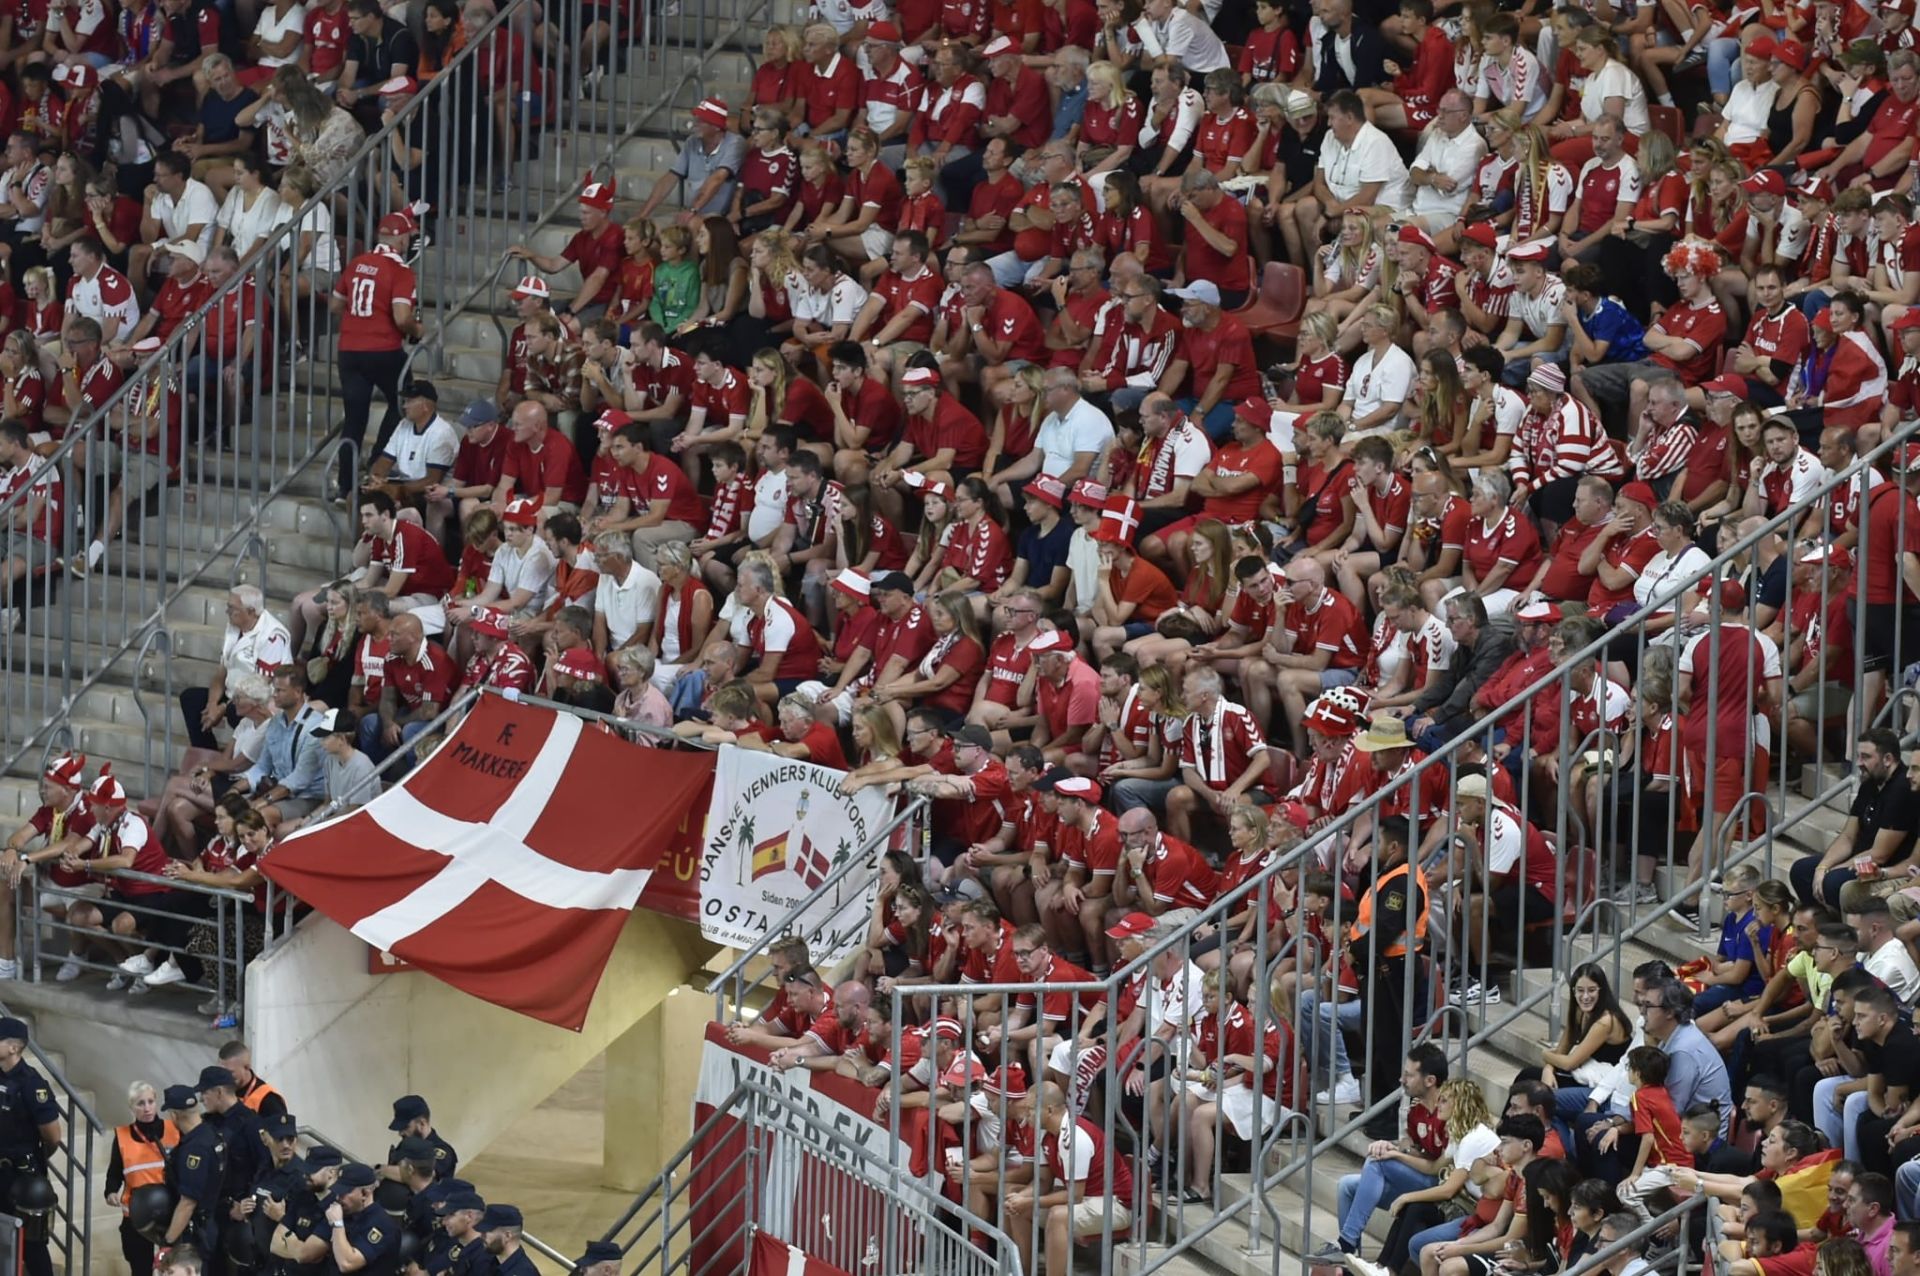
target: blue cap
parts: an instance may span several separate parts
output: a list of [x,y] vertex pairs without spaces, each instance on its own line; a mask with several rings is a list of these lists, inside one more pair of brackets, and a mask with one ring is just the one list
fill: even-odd
[[523,1224],[523,1217],[520,1209],[513,1205],[501,1204],[487,1205],[479,1225],[479,1230],[485,1232],[503,1228],[521,1228]]
[[611,1261],[618,1262],[624,1257],[621,1247],[613,1242],[602,1240],[587,1243],[584,1254],[574,1263],[575,1270],[584,1270],[597,1264]]
[[25,1021],[13,1016],[0,1017],[0,1040],[20,1040],[24,1041],[29,1039],[29,1029]]
[[262,1127],[268,1137],[278,1140],[297,1137],[297,1122],[292,1114],[283,1112],[266,1118],[262,1123]]
[[351,1163],[343,1166],[334,1186],[334,1196],[338,1198],[355,1189],[374,1186],[378,1178],[372,1167],[359,1163]]
[[344,1157],[340,1150],[329,1145],[322,1144],[309,1149],[302,1154],[302,1159],[310,1171],[316,1171],[344,1164]]
[[230,1069],[223,1065],[215,1064],[204,1067],[200,1074],[196,1088],[200,1093],[219,1088],[237,1089],[237,1084]]
[[485,1212],[487,1207],[482,1197],[476,1192],[470,1190],[449,1194],[440,1200],[443,1212],[448,1213],[466,1210]]
[[171,1111],[187,1111],[196,1110],[198,1106],[197,1094],[193,1087],[182,1085],[175,1085],[166,1087],[162,1099],[164,1109]]
[[393,1117],[388,1130],[395,1132],[401,1131],[414,1120],[431,1115],[425,1099],[418,1095],[405,1095],[393,1103]]

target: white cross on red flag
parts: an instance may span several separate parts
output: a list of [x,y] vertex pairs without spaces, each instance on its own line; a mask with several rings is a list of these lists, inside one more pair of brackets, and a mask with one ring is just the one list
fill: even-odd
[[487,695],[417,771],[361,809],[295,834],[272,850],[263,864],[264,875],[377,948],[484,1000],[575,1031],[581,1028],[608,958],[637,901],[684,818],[705,813],[715,765],[711,754],[679,753],[633,745],[575,717]]

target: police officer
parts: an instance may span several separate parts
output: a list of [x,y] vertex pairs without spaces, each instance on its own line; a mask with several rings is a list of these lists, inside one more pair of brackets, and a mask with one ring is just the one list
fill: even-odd
[[406,1136],[393,1150],[396,1168],[401,1171],[401,1179],[383,1179],[376,1188],[376,1201],[392,1213],[404,1218],[406,1230],[418,1238],[423,1247],[432,1238],[438,1219],[431,1190],[436,1184],[434,1174],[436,1147],[426,1140],[415,1136]]
[[204,1120],[194,1087],[174,1084],[164,1091],[163,1104],[181,1135],[169,1158],[167,1180],[176,1204],[163,1239],[166,1247],[185,1241],[205,1255],[216,1255],[219,1235],[218,1200],[226,1169],[226,1146],[222,1129]]
[[364,1276],[396,1276],[401,1227],[395,1217],[374,1203],[374,1187],[379,1178],[371,1167],[356,1163],[343,1166],[333,1188],[332,1198],[324,1213],[331,1230],[328,1240],[333,1273],[357,1272]]
[[479,1194],[469,1189],[440,1195],[435,1204],[441,1207],[440,1227],[420,1264],[428,1276],[485,1276],[492,1271],[493,1262],[478,1226],[487,1207]]
[[487,1251],[494,1258],[496,1276],[538,1276],[537,1268],[521,1246],[523,1223],[521,1211],[513,1205],[495,1204],[487,1206],[479,1225]]
[[244,1252],[248,1257],[247,1266],[265,1272],[277,1266],[271,1255],[272,1240],[285,1208],[277,1216],[266,1207],[271,1200],[284,1204],[306,1189],[310,1171],[305,1161],[297,1155],[297,1125],[292,1115],[283,1111],[262,1122],[261,1138],[265,1154],[252,1185],[252,1196],[256,1204],[244,1223],[250,1233],[250,1242],[244,1251],[237,1251],[230,1243],[229,1254]]
[[251,1219],[259,1203],[253,1192],[263,1166],[269,1159],[258,1117],[239,1100],[232,1070],[220,1063],[204,1067],[196,1085],[204,1122],[220,1131],[226,1146],[226,1164],[219,1192],[219,1210],[226,1255],[238,1269],[252,1270],[262,1256],[251,1246],[252,1230]]
[[[1419,844],[1418,832],[1406,816],[1384,819],[1379,826],[1371,881],[1362,881],[1354,916],[1346,937],[1347,954],[1360,982],[1360,1000],[1373,1017],[1373,1030],[1368,1042],[1368,1075],[1372,1101],[1383,1098],[1387,1090],[1397,1085],[1405,1038],[1401,1030],[1404,1013],[1408,956],[1424,946],[1428,922],[1428,888],[1423,870],[1409,861],[1411,850]],[[1387,1135],[1375,1135],[1399,1117],[1391,1110],[1367,1129],[1370,1136],[1395,1137],[1397,1129]]]
[[623,1252],[620,1246],[612,1242],[602,1240],[588,1243],[582,1256],[574,1264],[574,1276],[620,1276]]
[[[0,1209],[14,1210],[16,1185],[34,1177],[44,1178],[49,1156],[64,1143],[64,1124],[47,1080],[26,1060],[28,1029],[24,1022],[11,1016],[0,1018]],[[22,1247],[26,1276],[52,1276],[52,1261],[45,1234],[32,1241],[23,1234]]]
[[[395,1101],[389,1129],[403,1138],[414,1137],[426,1140],[434,1149],[434,1178],[441,1179],[452,1177],[457,1170],[458,1156],[454,1149],[434,1131],[429,1108],[423,1096],[407,1095]],[[397,1180],[403,1177],[398,1165],[400,1144],[396,1143],[389,1153],[387,1165],[380,1170],[382,1178]]]
[[325,1218],[325,1208],[343,1164],[342,1154],[332,1146],[322,1145],[308,1150],[299,1160],[304,1170],[304,1181],[282,1201],[269,1198],[262,1202],[261,1210],[275,1225],[269,1249],[271,1271],[290,1274],[304,1265],[322,1263],[328,1256],[330,1227]]

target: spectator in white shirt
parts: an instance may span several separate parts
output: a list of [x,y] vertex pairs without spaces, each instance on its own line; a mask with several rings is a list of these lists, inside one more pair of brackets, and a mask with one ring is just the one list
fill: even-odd
[[1353,210],[1381,220],[1408,203],[1408,169],[1391,140],[1367,120],[1364,104],[1355,92],[1343,90],[1330,95],[1325,102],[1328,130],[1323,142],[1311,191],[1292,205],[1303,244],[1320,244],[1324,220]]
[[1230,61],[1224,44],[1204,19],[1171,0],[1147,0],[1142,21],[1135,25],[1149,56],[1156,65],[1164,66],[1178,63],[1198,75],[1229,67]]
[[1347,423],[1346,439],[1351,440],[1392,430],[1410,393],[1416,371],[1410,355],[1394,341],[1397,322],[1391,306],[1379,304],[1369,308],[1361,319],[1360,332],[1368,347],[1354,363],[1336,411]]
[[1422,144],[1409,171],[1407,183],[1410,199],[1401,211],[1403,216],[1418,223],[1437,237],[1447,234],[1440,249],[1449,256],[1457,250],[1457,240],[1451,234],[1474,190],[1474,178],[1487,151],[1486,142],[1472,125],[1472,102],[1465,94],[1454,88],[1441,96],[1435,119],[1424,134]]
[[1010,508],[1017,504],[1012,497],[1016,486],[1042,472],[1059,480],[1069,490],[1079,479],[1099,473],[1116,434],[1108,416],[1082,396],[1077,373],[1070,367],[1048,369],[1044,382],[1045,401],[1050,410],[1036,434],[1031,452],[988,478],[1002,504]]
[[592,637],[595,650],[606,658],[619,649],[636,646],[645,647],[651,638],[661,584],[659,576],[632,560],[630,547],[622,537],[609,538],[596,556],[600,573],[594,597],[594,632]]
[[163,270],[169,242],[197,241],[203,250],[210,248],[219,217],[219,204],[208,185],[191,177],[191,161],[174,151],[165,151],[156,159],[153,183],[148,186],[141,226],[141,243],[132,246],[129,257],[129,274],[137,290],[150,297],[151,273]]

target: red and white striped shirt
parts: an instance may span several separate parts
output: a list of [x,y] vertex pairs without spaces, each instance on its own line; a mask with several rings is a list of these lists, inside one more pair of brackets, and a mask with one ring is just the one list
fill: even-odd
[[1623,477],[1625,467],[1595,414],[1571,396],[1564,396],[1548,415],[1530,411],[1517,432],[1510,465],[1516,483],[1535,491],[1558,479],[1592,474],[1604,477]]

